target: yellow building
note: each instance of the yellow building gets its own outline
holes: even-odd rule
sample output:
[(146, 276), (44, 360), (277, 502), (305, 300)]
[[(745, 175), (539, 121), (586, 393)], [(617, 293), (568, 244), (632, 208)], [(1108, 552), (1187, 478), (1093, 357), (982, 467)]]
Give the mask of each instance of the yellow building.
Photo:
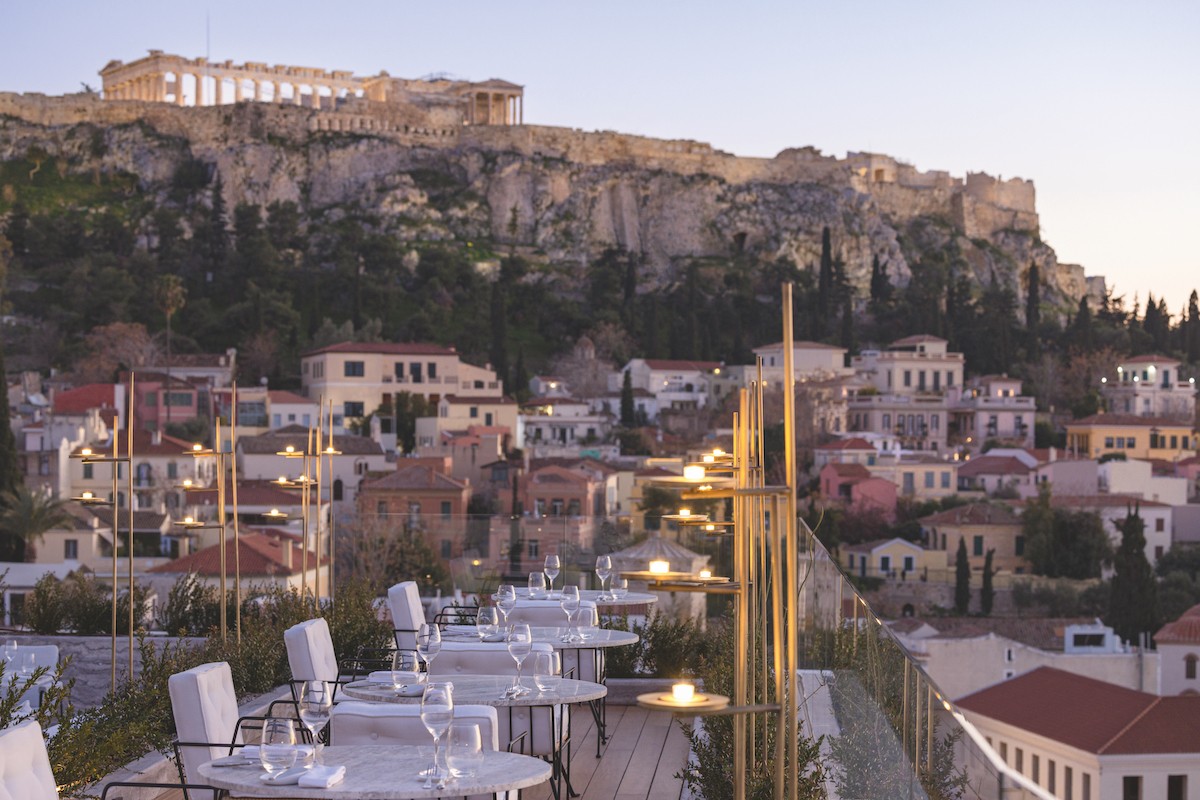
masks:
[(1083, 457), (1098, 458), (1111, 453), (1118, 453), (1132, 459), (1155, 459), (1171, 461), (1196, 455), (1197, 442), (1190, 423), (1163, 418), (1125, 414), (1107, 414), (1101, 413), (1067, 423), (1067, 451)]
[(878, 540), (842, 547), (841, 552), (842, 565), (847, 573), (861, 577), (901, 578), (912, 573), (926, 574), (929, 569), (942, 570), (946, 565), (946, 557), (944, 552), (926, 549), (919, 544), (900, 538), (895, 538), (888, 540)]
[(944, 551), (944, 565), (952, 567), (960, 538), (967, 544), (970, 567), (974, 571), (983, 571), (988, 550), (995, 550), (993, 568), (1021, 574), (1033, 567), (1024, 556), (1024, 540), (1021, 518), (1006, 506), (983, 503), (975, 503), (957, 507), (919, 519), (930, 549)]

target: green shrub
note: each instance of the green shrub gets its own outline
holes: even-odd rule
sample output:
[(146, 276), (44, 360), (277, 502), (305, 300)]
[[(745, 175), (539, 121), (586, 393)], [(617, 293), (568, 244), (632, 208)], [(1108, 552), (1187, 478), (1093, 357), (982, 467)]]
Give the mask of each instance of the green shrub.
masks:
[(635, 624), (630, 627), (626, 614), (605, 617), (604, 626), (612, 629), (630, 631), (639, 635), (639, 642), (627, 647), (611, 648), (606, 654), (607, 675), (616, 678), (641, 677), (680, 677), (689, 672), (689, 665), (694, 664), (707, 648), (707, 639), (694, 619), (677, 620), (665, 614), (654, 612), (644, 625)]
[[(217, 587), (202, 582), (192, 572), (177, 580), (172, 587), (156, 621), (161, 629), (173, 635), (206, 636), (213, 628), (219, 628), (220, 614), (219, 591)], [(227, 590), (226, 619), (228, 629), (234, 629), (236, 622), (236, 590)], [(250, 600), (243, 600), (244, 607)]]
[[(76, 633), (81, 635), (112, 634), (112, 588), (97, 581), (94, 577), (76, 574), (74, 586), (70, 592), (66, 624)], [(129, 594), (127, 586), (118, 585), (116, 633), (129, 635)], [(136, 628), (141, 628), (148, 610), (147, 589), (135, 584), (133, 595), (135, 604), (134, 612)]]
[(64, 628), (68, 617), (69, 599), (69, 588), (50, 573), (45, 573), (36, 583), (33, 590), (26, 598), (24, 608), (24, 621), (35, 634), (49, 635), (57, 633)]

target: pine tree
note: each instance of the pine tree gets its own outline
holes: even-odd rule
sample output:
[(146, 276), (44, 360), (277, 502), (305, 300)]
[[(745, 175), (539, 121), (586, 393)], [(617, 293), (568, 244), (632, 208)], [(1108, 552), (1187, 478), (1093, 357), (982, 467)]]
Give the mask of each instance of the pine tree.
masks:
[[(0, 425), (0, 498), (7, 498), (14, 495), (23, 484), (23, 478), (19, 468), (16, 441), (11, 426), (8, 422), (11, 418), (7, 392), (2, 392), (0, 396), (0, 419), (4, 424)], [(23, 561), (25, 552), (24, 540), (6, 531), (0, 531), (0, 561)], [(0, 376), (6, 375), (3, 345), (0, 345)]]
[(1170, 349), (1170, 314), (1166, 304), (1165, 298), (1160, 297), (1156, 319), (1156, 324), (1153, 333), (1155, 341), (1155, 347), (1158, 352), (1164, 353)]
[(1195, 289), (1189, 297), (1187, 324), (1185, 328), (1185, 344), (1187, 359), (1191, 364), (1200, 361), (1200, 297)]
[(1144, 523), (1139, 514), (1137, 505), (1127, 511), (1127, 516), (1116, 525), (1123, 535), (1115, 557), (1115, 573), (1111, 582), (1109, 608), (1109, 614), (1105, 621), (1120, 636), (1128, 642), (1137, 643), (1140, 633), (1157, 631), (1161, 623), (1159, 608), (1158, 586), (1152, 568), (1145, 555)]
[(971, 571), (967, 548), (964, 537), (960, 537), (960, 541), (957, 550), (955, 564), (956, 568), (955, 599), (955, 609), (961, 615), (966, 615), (969, 609), (971, 594), (970, 583)]
[(509, 376), (507, 346), (507, 318), (504, 293), (500, 281), (492, 284), (492, 292), (490, 312), (491, 334), (491, 350), (490, 355), (492, 367), (504, 383), (504, 394), (514, 391)]
[(982, 578), (981, 601), (981, 610), (984, 616), (990, 616), (994, 604), (995, 592), (993, 584), (993, 579), (995, 572), (993, 568), (993, 562), (995, 551), (994, 547), (986, 552), (985, 561)]
[(636, 419), (631, 372), (627, 369), (624, 373), (620, 402), (620, 414), (621, 424), (626, 427), (633, 427), (636, 423)]
[(1031, 263), (1028, 275), (1028, 282), (1026, 306), (1026, 329), (1034, 332), (1040, 322), (1040, 276), (1039, 269), (1036, 263)]

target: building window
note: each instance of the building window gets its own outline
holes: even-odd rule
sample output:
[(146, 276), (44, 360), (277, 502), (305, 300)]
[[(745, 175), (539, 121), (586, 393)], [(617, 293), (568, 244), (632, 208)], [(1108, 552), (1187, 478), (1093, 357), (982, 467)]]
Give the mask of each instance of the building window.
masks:
[(64, 560), (78, 560), (78, 540), (74, 539), (64, 540)]
[(344, 404), (344, 417), (359, 418), (364, 417), (364, 404), (361, 402), (346, 401)]
[(1178, 437), (1174, 435), (1170, 437), (1170, 449), (1178, 449)]
[(1008, 763), (1008, 750), (1006, 742), (1001, 742), (999, 746), (999, 753), (1002, 761), (1006, 764)]
[(1195, 680), (1197, 675), (1197, 666), (1198, 660), (1197, 656), (1193, 654), (1190, 654), (1185, 657), (1185, 679), (1191, 680)]
[(940, 430), (940, 414), (932, 414), (930, 420), (930, 426), (931, 430), (936, 431)]
[(889, 433), (891, 426), (891, 414), (885, 412), (882, 416), (882, 430)]
[(172, 461), (167, 463), (167, 475), (168, 479), (176, 479), (178, 476), (178, 470), (177, 463)]
[(145, 403), (146, 407), (157, 407), (157, 392), (147, 392), (145, 395)]
[(1031, 755), (1031, 778), (1034, 784), (1040, 785), (1040, 759), (1038, 755)]
[(1105, 437), (1105, 447), (1110, 449), (1114, 447), (1114, 441), (1113, 437)]
[(1125, 449), (1125, 437), (1116, 437), (1116, 445), (1115, 445), (1117, 449)]
[(410, 370), (410, 378), (412, 383), (422, 383), (423, 380), (422, 375), (422, 364), (418, 362), (414, 362), (409, 364)]
[(1023, 774), (1024, 751), (1020, 748), (1015, 748), (1014, 753), (1014, 767), (1017, 772)]
[(581, 515), (581, 502), (577, 499), (573, 499), (568, 502), (567, 511), (567, 515), (576, 517)]
[(880, 557), (880, 570), (881, 574), (886, 574), (890, 572), (891, 568), (891, 561), (890, 556), (884, 555)]
[(473, 388), (479, 390), (484, 389), (484, 381), (480, 380), (475, 380), (473, 383)]
[(903, 557), (903, 568), (904, 572), (913, 572), (915, 569), (915, 560), (913, 556), (907, 555)]
[(530, 558), (537, 558), (540, 554), (540, 544), (539, 540), (528, 540), (526, 552)]
[(1081, 788), (1082, 800), (1091, 800), (1091, 777), (1089, 773), (1083, 773), (1081, 776)]
[(1015, 652), (1014, 648), (1006, 648), (1005, 653), (1005, 661), (1008, 663), (1013, 663), (1015, 660)]
[(1187, 775), (1169, 775), (1167, 785), (1167, 800), (1186, 800), (1187, 790)]
[(1047, 763), (1047, 789), (1050, 794), (1055, 794), (1057, 790), (1057, 777), (1056, 762), (1048, 758)]
[(333, 487), (333, 501), (343, 501), (344, 485), (340, 478), (334, 480)]
[(904, 376), (904, 387), (911, 387), (912, 383), (912, 374), (910, 370), (905, 370), (903, 374)]
[(282, 418), (281, 414), (272, 414), (272, 426), (276, 428), (281, 427), (282, 423)]
[(452, 541), (449, 539), (441, 539), (441, 558), (449, 560), (452, 556)]
[(344, 364), (344, 377), (362, 377), (365, 375), (364, 362), (360, 361), (346, 361)]
[(403, 379), (404, 375), (404, 366), (403, 362), (395, 362), (394, 367), (394, 374), (395, 378), (399, 379)]
[(557, 517), (563, 515), (564, 505), (564, 500), (555, 498), (551, 500), (550, 505), (551, 511), (551, 515)]
[(382, 519), (387, 516), (387, 502), (383, 500), (379, 500), (377, 503), (377, 517)]
[(948, 471), (943, 471), (941, 474), (941, 488), (946, 489), (951, 488), (951, 473)]
[(1124, 776), (1122, 782), (1123, 789), (1122, 796), (1122, 800), (1142, 800), (1142, 780), (1141, 776)]
[(910, 495), (915, 492), (915, 475), (911, 472), (906, 472), (902, 474), (903, 486), (903, 492)]
[(437, 366), (436, 362), (429, 362), (427, 366), (428, 366), (427, 375), (431, 380), (437, 378)]
[(189, 392), (171, 392), (163, 394), (166, 404), (172, 407), (190, 407), (193, 402), (193, 395)]
[(83, 466), (83, 479), (88, 480), (93, 479), (94, 475), (94, 465), (86, 462)]
[(973, 536), (973, 556), (984, 556), (984, 540), (982, 535)]
[(1136, 446), (1135, 441), (1135, 437), (1128, 437), (1126, 440), (1126, 447), (1129, 449), (1134, 449)]
[(930, 489), (934, 488), (935, 484), (935, 473), (931, 471), (924, 472), (924, 482), (925, 488)]
[(947, 371), (946, 376), (946, 383), (947, 387), (954, 387), (954, 373), (951, 371)]
[(918, 391), (926, 391), (926, 371), (922, 370), (918, 372)]
[(1162, 517), (1155, 519), (1155, 532), (1163, 532), (1165, 529), (1165, 521)]
[(451, 517), (451, 511), (452, 505), (450, 501), (442, 501), (440, 504), (441, 515), (443, 520), (449, 520)]
[(935, 371), (932, 373), (933, 385), (933, 391), (940, 391), (940, 378), (941, 374), (940, 371)]
[(478, 407), (470, 407), (469, 412), (469, 417), (475, 419), (473, 418), (478, 418)]

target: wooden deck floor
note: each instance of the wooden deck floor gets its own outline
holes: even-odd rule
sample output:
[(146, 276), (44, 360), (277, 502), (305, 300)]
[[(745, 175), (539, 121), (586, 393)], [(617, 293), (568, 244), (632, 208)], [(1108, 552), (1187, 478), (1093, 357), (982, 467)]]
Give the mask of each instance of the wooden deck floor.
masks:
[[(688, 753), (688, 743), (678, 724), (667, 712), (651, 711), (634, 706), (610, 706), (607, 713), (609, 744), (601, 749), (601, 758), (596, 758), (597, 730), (591, 713), (587, 707), (573, 709), (571, 781), (581, 800), (680, 800), (683, 782), (674, 776), (684, 770)], [(547, 784), (522, 792), (522, 800), (554, 800)], [(159, 800), (184, 800), (181, 790), (170, 790), (160, 795)]]

